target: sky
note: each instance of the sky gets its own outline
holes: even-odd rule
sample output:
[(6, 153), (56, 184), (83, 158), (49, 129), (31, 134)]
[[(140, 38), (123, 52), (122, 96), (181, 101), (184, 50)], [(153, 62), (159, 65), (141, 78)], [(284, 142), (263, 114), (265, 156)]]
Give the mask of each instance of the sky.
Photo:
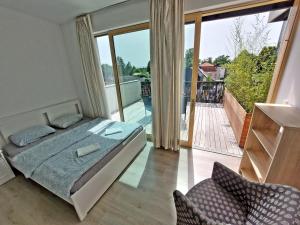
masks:
[[(131, 64), (137, 67), (146, 67), (150, 59), (150, 43), (149, 30), (141, 30), (143, 31), (138, 31), (124, 34), (120, 35), (114, 36), (114, 40), (115, 50), (116, 56), (121, 56), (126, 64), (130, 60)], [(110, 52), (109, 41), (108, 36), (97, 38), (97, 43), (99, 50), (100, 60), (102, 64), (107, 64), (112, 65)]]
[[(233, 27), (234, 18), (216, 20), (202, 23), (201, 30), (200, 55), (200, 59), (205, 59), (209, 57), (215, 58), (221, 55), (229, 55), (232, 59), (234, 55), (230, 41), (231, 34)], [(122, 57), (126, 64), (129, 60), (133, 66), (140, 67), (146, 67), (148, 62), (150, 59), (150, 47), (149, 30), (144, 30), (115, 36), (114, 40), (116, 55)], [(104, 37), (97, 38), (97, 42), (99, 50), (100, 59), (102, 64), (108, 64), (112, 65), (108, 37), (104, 35)], [(270, 30), (269, 39), (266, 45), (271, 45), (276, 46), (278, 41), (282, 25), (282, 22), (277, 22), (275, 23), (268, 23), (268, 29)], [(193, 48), (194, 40), (194, 24), (185, 25), (185, 49)], [(255, 15), (242, 16), (244, 22), (243, 26), (245, 34), (252, 31), (252, 24), (255, 23)], [(268, 13), (261, 13), (261, 15), (267, 23), (268, 17)]]

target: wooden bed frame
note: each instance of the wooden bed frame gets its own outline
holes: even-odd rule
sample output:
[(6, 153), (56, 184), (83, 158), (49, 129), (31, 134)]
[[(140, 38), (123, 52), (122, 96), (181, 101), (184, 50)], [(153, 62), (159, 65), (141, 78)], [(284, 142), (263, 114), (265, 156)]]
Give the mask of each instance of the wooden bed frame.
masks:
[[(146, 144), (146, 134), (144, 129), (135, 138), (125, 145), (123, 149), (108, 163), (99, 171), (86, 183), (68, 199), (62, 198), (74, 207), (81, 222), (84, 219), (89, 211), (131, 162)], [(22, 113), (0, 118), (0, 145), (1, 147), (8, 143), (9, 143), (9, 135), (24, 128), (40, 124), (48, 124), (51, 119), (66, 113), (82, 113), (82, 109), (80, 103), (77, 99), (72, 100)]]

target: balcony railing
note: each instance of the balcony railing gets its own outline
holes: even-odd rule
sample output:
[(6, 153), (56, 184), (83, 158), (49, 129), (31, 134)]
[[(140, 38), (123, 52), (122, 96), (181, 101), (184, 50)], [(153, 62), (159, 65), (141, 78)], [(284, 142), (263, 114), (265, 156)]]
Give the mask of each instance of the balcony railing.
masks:
[(206, 81), (200, 81), (202, 82), (197, 82), (197, 96), (196, 100), (197, 102), (214, 103), (221, 103), (223, 102), (224, 86), (224, 82), (222, 81), (210, 81), (212, 82)]
[[(223, 102), (224, 88), (224, 82), (222, 81), (198, 81), (197, 84), (197, 89), (196, 102), (211, 103), (221, 103)], [(185, 82), (184, 85), (184, 99), (185, 99), (184, 103), (186, 103), (190, 101), (191, 82)]]

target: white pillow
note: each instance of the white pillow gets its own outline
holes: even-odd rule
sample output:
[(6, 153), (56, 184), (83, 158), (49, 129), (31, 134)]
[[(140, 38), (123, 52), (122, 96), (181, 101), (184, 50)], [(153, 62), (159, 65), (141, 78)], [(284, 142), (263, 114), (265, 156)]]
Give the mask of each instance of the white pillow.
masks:
[(82, 114), (65, 114), (63, 115), (58, 117), (49, 123), (52, 125), (58, 128), (62, 128), (64, 129), (76, 123), (82, 119), (83, 118)]

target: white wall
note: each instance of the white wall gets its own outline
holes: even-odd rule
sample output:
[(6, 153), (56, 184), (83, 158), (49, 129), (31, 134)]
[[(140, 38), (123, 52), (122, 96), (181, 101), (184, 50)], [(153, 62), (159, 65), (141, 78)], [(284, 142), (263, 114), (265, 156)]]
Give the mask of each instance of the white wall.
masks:
[(88, 111), (90, 112), (91, 111), (90, 107), (91, 107), (89, 100), (85, 81), (84, 82), (83, 69), (81, 59), (79, 46), (76, 31), (75, 21), (71, 21), (60, 26), (63, 32), (64, 41), (69, 64), (70, 66), (70, 70), (75, 83), (76, 88), (78, 97), (81, 103), (83, 110), (84, 113)]
[(112, 29), (126, 26), (147, 21), (149, 18), (149, 0), (132, 0), (128, 2), (117, 6), (107, 8), (96, 12), (92, 14), (92, 18), (93, 29), (95, 32), (98, 31), (110, 30)]
[(293, 41), (293, 45), (289, 55), (286, 67), (284, 72), (282, 81), (279, 90), (276, 102), (285, 104), (286, 103), (295, 106), (300, 107), (300, 52), (300, 23), (298, 20), (297, 30)]
[(77, 97), (74, 84), (70, 72), (63, 41), (62, 32), (59, 26), (49, 22), (21, 13), (0, 7), (0, 117), (27, 111), (44, 106), (75, 98)]
[[(112, 7), (100, 10), (92, 14), (92, 19), (93, 27), (94, 31), (104, 31), (126, 26), (139, 23), (144, 22), (149, 20), (149, 0), (132, 0), (127, 3)], [(185, 12), (189, 12), (198, 11), (205, 8), (218, 7), (239, 2), (246, 2), (252, 0), (185, 0)]]

